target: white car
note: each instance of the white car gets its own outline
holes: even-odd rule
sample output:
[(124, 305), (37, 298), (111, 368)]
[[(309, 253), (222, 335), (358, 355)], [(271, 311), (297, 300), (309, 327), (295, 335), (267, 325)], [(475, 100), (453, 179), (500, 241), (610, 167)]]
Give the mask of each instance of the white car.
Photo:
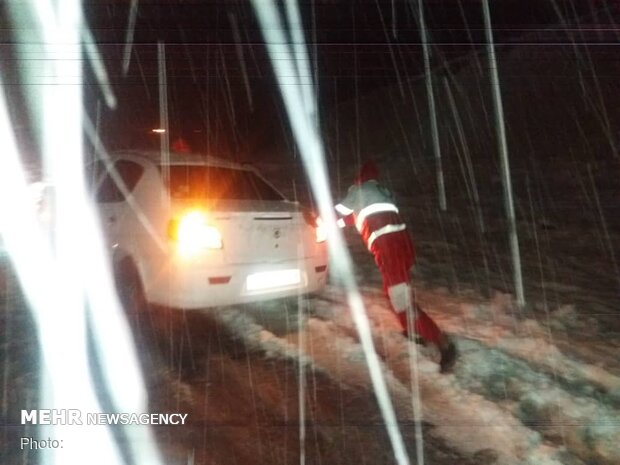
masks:
[(89, 174), (95, 200), (98, 205), (103, 229), (122, 297), (133, 299), (135, 305), (139, 305), (143, 299), (150, 303), (188, 309), (243, 303), (315, 292), (325, 286), (328, 266), (324, 231), (319, 220), (312, 217), (296, 202), (289, 201), (253, 168), (205, 156), (171, 153), (168, 162), (162, 162), (159, 153), (133, 152), (113, 153), (107, 161), (98, 161), (90, 165)]

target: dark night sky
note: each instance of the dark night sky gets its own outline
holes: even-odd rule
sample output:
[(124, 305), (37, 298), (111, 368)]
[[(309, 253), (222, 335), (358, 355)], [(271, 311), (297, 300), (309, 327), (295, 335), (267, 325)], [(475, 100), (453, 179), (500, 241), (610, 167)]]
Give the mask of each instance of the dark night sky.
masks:
[[(110, 147), (156, 144), (156, 138), (147, 131), (158, 124), (157, 69), (157, 41), (165, 42), (169, 91), (171, 137), (182, 135), (203, 150), (247, 152), (285, 134), (286, 124), (261, 35), (249, 1), (140, 0), (134, 40), (135, 46), (129, 73), (124, 77), (121, 65), (130, 1), (105, 0), (84, 2), (85, 17), (105, 59), (113, 88), (120, 103), (116, 111), (103, 111), (102, 135)], [(365, 0), (354, 2), (320, 1), (315, 3), (300, 1), (306, 40), (310, 43), (312, 56), (317, 59), (321, 111), (365, 93), (419, 75), (422, 70), (422, 54), (414, 2), (398, 0), (394, 2)], [(435, 50), (434, 64), (439, 65), (441, 60), (458, 60), (484, 44), (483, 16), (479, 0), (442, 1), (425, 1), (429, 34)], [(506, 46), (523, 41), (531, 32), (547, 28), (558, 21), (558, 11), (572, 21), (604, 6), (599, 0), (493, 0), (491, 4), (496, 43)], [(2, 17), (0, 24), (0, 43), (7, 44), (14, 40), (15, 26)], [(93, 116), (96, 102), (101, 96), (96, 86), (85, 86), (86, 107)], [(238, 49), (243, 51), (247, 74), (242, 71)], [(251, 105), (246, 92), (246, 77), (251, 90)], [(592, 35), (583, 39), (595, 41), (605, 38)], [(558, 40), (554, 34), (549, 40)]]

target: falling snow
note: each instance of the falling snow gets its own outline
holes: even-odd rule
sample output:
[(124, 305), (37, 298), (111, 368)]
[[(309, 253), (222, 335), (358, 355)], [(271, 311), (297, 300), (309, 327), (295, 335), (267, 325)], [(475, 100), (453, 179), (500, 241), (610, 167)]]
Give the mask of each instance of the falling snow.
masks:
[[(0, 133), (4, 155), (0, 163), (0, 385), (0, 464), (50, 464), (54, 453), (64, 463), (207, 464), (448, 464), (615, 465), (620, 463), (620, 206), (618, 30), (620, 11), (616, 2), (551, 1), (526, 13), (520, 2), (456, 2), (451, 6), (395, 0), (345, 7), (332, 2), (279, 2), (267, 0), (212, 6), (180, 1), (85, 4), (82, 18), (79, 1), (0, 4)], [(331, 254), (329, 283), (319, 294), (257, 304), (190, 311), (152, 306), (146, 312), (125, 315), (116, 298), (95, 219), (81, 175), (83, 159), (106, 158), (113, 148), (156, 148), (166, 161), (178, 140), (202, 153), (253, 164), (289, 197), (313, 205), (327, 223)], [(385, 183), (393, 189), (417, 249), (413, 281), (418, 302), (456, 342), (461, 356), (451, 374), (439, 374), (437, 349), (406, 341), (388, 304), (376, 266), (355, 231), (338, 232), (332, 207), (367, 156), (379, 163)], [(49, 429), (20, 424), (20, 410), (52, 406), (102, 412), (187, 412), (187, 425), (133, 429)], [(54, 221), (32, 208), (30, 184), (37, 179), (54, 188)], [(40, 452), (19, 448), (19, 438), (49, 434), (67, 441), (64, 450)]]

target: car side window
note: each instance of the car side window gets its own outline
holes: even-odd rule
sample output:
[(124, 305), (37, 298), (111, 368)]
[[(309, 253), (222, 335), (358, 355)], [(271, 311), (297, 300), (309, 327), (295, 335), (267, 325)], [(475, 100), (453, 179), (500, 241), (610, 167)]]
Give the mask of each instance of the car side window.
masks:
[[(114, 163), (114, 168), (118, 174), (127, 192), (132, 192), (140, 179), (144, 171), (142, 166), (134, 162), (122, 160)], [(118, 202), (127, 200), (121, 188), (117, 185), (111, 172), (107, 171), (97, 191), (96, 201), (101, 203)]]

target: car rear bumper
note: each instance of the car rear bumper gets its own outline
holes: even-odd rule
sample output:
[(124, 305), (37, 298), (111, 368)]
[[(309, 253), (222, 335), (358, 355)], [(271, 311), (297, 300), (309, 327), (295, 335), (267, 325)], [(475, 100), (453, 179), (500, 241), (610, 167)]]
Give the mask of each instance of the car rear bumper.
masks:
[(318, 291), (326, 284), (327, 274), (327, 259), (323, 257), (312, 257), (302, 260), (292, 260), (273, 263), (218, 266), (209, 266), (198, 264), (190, 266), (171, 263), (158, 273), (150, 282), (144, 283), (147, 300), (152, 303), (174, 307), (192, 309), (252, 302), (279, 298)]

